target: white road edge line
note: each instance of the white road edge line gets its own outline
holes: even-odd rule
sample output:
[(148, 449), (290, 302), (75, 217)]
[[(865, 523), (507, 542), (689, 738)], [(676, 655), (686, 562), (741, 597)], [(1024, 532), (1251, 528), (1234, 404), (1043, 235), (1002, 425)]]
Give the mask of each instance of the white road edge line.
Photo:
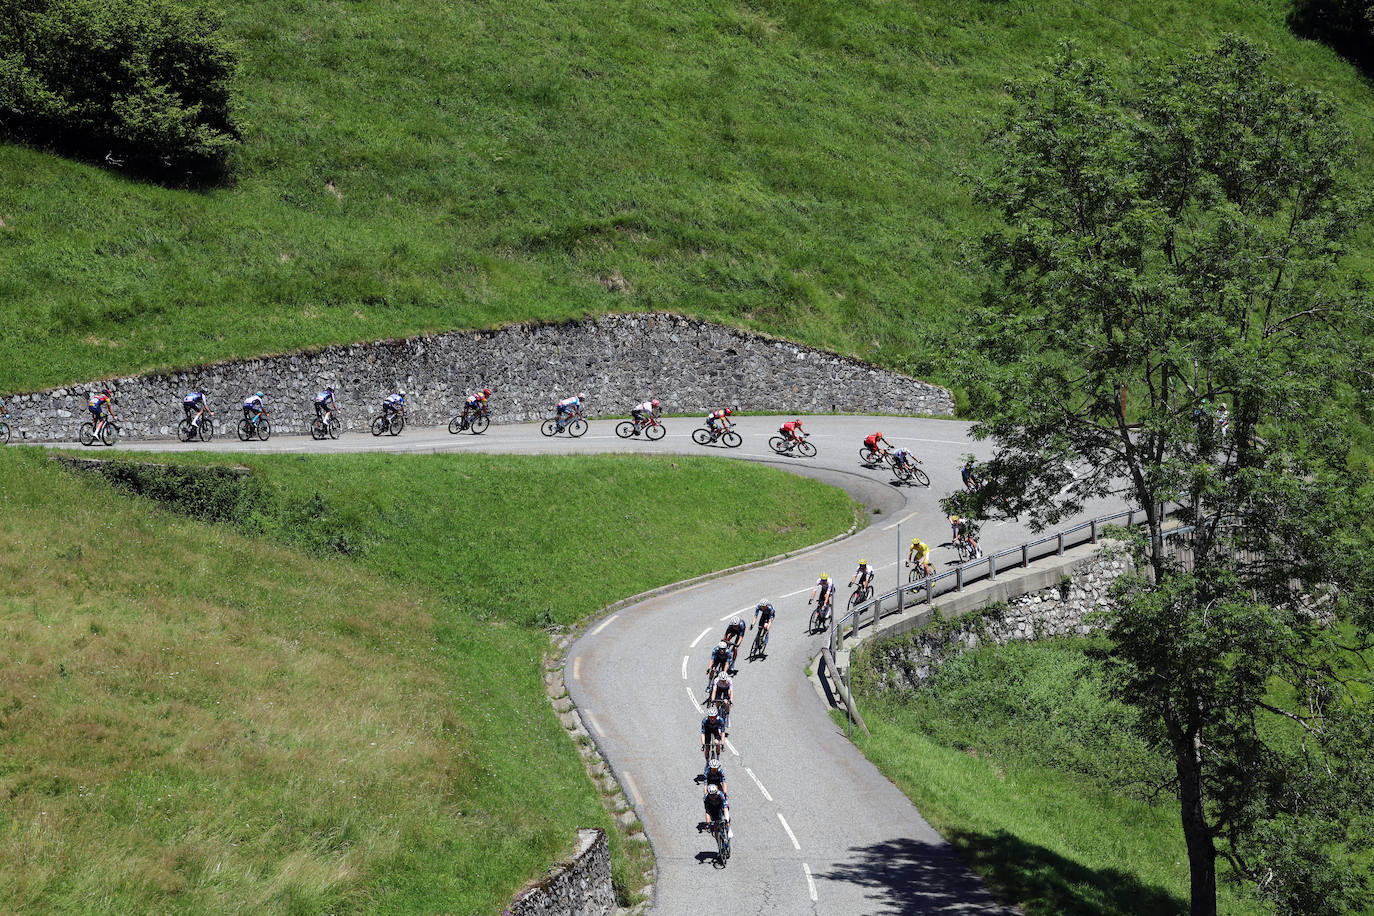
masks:
[(592, 635), (597, 635), (612, 623), (619, 616), (618, 613), (608, 618), (598, 626), (592, 630)]
[(737, 757), (740, 756), (738, 751), (730, 741), (728, 738), (722, 738), (725, 745), (733, 755)]
[(795, 591), (780, 596), (780, 598), (785, 598), (792, 597), (809, 591), (812, 589), (809, 587)]
[(580, 680), (580, 676), (581, 656), (577, 656), (574, 660), (573, 665), (573, 670), (572, 672), (574, 680)]
[(800, 851), (800, 845), (795, 835), (783, 816), (781, 812), (777, 812), (777, 816), (794, 847), (798, 851)]
[(771, 796), (761, 782), (750, 768), (745, 767), (745, 771), (755, 783), (763, 796), (768, 802), (772, 802), (773, 800)]
[(644, 802), (636, 783), (628, 770), (622, 770), (621, 775), (626, 787), (629, 791), (636, 806), (643, 807)]
[(605, 733), (600, 724), (590, 710), (584, 709), (580, 711), (586, 719), (589, 725), (599, 734), (604, 736)]
[(689, 656), (684, 656), (682, 661), (681, 672), (682, 679), (688, 680), (687, 667), (689, 660)]
[(687, 686), (686, 690), (690, 700), (698, 713), (700, 714), (703, 712), (701, 707), (697, 701), (691, 686)]
[(695, 648), (700, 643), (703, 638), (711, 632), (713, 628), (709, 627), (700, 633), (690, 645), (689, 648)]
[(818, 902), (818, 897), (816, 887), (811, 871), (807, 863), (802, 864), (808, 886), (810, 898), (813, 902)]

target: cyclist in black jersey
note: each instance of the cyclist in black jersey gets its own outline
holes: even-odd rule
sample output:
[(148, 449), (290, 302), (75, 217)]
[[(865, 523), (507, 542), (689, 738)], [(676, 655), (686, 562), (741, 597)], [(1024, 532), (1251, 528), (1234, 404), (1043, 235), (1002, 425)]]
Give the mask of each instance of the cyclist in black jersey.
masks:
[(737, 617), (727, 626), (724, 636), (724, 641), (729, 649), (730, 653), (727, 670), (731, 673), (737, 673), (736, 663), (740, 644), (747, 629), (746, 623), (742, 617)]

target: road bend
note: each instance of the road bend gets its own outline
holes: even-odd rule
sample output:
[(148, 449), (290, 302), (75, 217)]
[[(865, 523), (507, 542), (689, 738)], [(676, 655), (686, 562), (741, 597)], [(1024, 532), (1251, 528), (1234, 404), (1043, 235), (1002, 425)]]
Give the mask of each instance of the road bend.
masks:
[[(707, 455), (766, 462), (842, 488), (870, 508), (869, 525), (850, 538), (766, 566), (716, 578), (637, 603), (590, 627), (569, 651), (566, 679), (572, 699), (645, 825), (660, 869), (654, 913), (675, 916), (715, 909), (748, 914), (977, 914), (1002, 912), (982, 885), (900, 791), (854, 748), (818, 698), (805, 671), (825, 638), (806, 634), (808, 595), (822, 571), (838, 580), (837, 607), (849, 598), (843, 587), (863, 557), (876, 568), (878, 592), (893, 588), (904, 576), (905, 546), (917, 535), (930, 544), (937, 569), (954, 563), (947, 522), (937, 501), (960, 486), (961, 455), (986, 451), (968, 438), (968, 424), (956, 421), (890, 417), (817, 416), (805, 420), (818, 453), (814, 459), (778, 457), (766, 446), (781, 417), (741, 417), (735, 425), (745, 443), (738, 449), (698, 446), (690, 440), (692, 419), (667, 418), (668, 435), (658, 442), (618, 439), (612, 421), (593, 421), (586, 436), (545, 438), (531, 425), (493, 426), (482, 436), (450, 435), (443, 429), (408, 429), (398, 438), (353, 434), (320, 442), (303, 437), (275, 437), (265, 443), (219, 439), (210, 444), (143, 441), (132, 447), (154, 451), (199, 448), (238, 452), (342, 453), (359, 451), (548, 454), (617, 452)], [(703, 820), (699, 728), (709, 655), (732, 616), (751, 617), (755, 603), (769, 598), (778, 609), (766, 660), (740, 662), (725, 757), (734, 834), (733, 854), (726, 868), (716, 867), (713, 839), (696, 828)], [(862, 467), (857, 456), (863, 437), (878, 429), (922, 458), (930, 487), (899, 485), (887, 471)], [(1019, 544), (1032, 533), (1015, 521), (984, 525), (981, 544), (988, 551)], [(1118, 501), (1086, 506), (1084, 519), (1116, 510)], [(589, 575), (595, 575), (595, 545), (589, 545)]]

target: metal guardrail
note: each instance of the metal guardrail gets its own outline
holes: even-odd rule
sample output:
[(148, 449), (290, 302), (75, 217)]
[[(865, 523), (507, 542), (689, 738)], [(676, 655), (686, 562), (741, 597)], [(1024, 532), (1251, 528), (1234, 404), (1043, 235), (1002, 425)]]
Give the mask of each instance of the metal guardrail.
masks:
[[(843, 645), (845, 625), (849, 623), (851, 639), (865, 624), (875, 627), (883, 616), (903, 613), (907, 608), (922, 604), (931, 605), (936, 597), (963, 590), (966, 585), (976, 582), (996, 580), (999, 570), (1029, 567), (1032, 562), (1051, 556), (1062, 556), (1067, 549), (1087, 543), (1097, 543), (1103, 527), (1122, 522), (1128, 527), (1145, 518), (1144, 510), (1128, 510), (1088, 521), (1047, 536), (968, 561), (952, 569), (902, 585), (894, 590), (868, 600), (834, 621), (830, 629), (828, 648), (833, 653)], [(1190, 527), (1169, 530), (1164, 536), (1174, 536), (1194, 530)], [(920, 597), (905, 601), (907, 594), (921, 592)], [(1001, 562), (1014, 557), (1013, 562)]]

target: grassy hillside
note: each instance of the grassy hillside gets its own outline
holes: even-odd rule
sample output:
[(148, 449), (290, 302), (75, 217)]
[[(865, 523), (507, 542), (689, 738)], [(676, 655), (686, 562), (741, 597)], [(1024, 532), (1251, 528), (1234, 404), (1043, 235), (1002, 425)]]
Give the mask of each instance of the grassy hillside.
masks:
[[(192, 521), (91, 478), (68, 475), (30, 450), (0, 449), (0, 793), (8, 814), (0, 835), (0, 894), (6, 913), (493, 913), (570, 846), (574, 826), (610, 826), (610, 818), (543, 694), (541, 660), (549, 645), (545, 624), (570, 622), (624, 594), (824, 538), (850, 525), (851, 505), (841, 492), (766, 468), (702, 460), (423, 457), (251, 458), (252, 490), (221, 525)], [(632, 886), (619, 840), (613, 840), (622, 886)], [(707, 509), (699, 497), (706, 490), (726, 497)]]
[[(1292, 38), (1283, 23), (1288, 0), (1085, 0), (1078, 2), (747, 0), (665, 3), (618, 0), (473, 0), (467, 3), (305, 4), (287, 0), (229, 0), (224, 4), (245, 56), (240, 97), (247, 135), (233, 186), (199, 193), (155, 187), (27, 149), (0, 145), (0, 391), (331, 342), (614, 310), (660, 308), (698, 313), (896, 365), (923, 366), (909, 351), (916, 328), (955, 312), (979, 288), (958, 247), (980, 224), (955, 174), (981, 162), (980, 138), (1006, 78), (1029, 72), (1066, 36), (1116, 61), (1192, 46), (1228, 28), (1272, 45), (1279, 72), (1336, 96), (1358, 138), (1364, 175), (1374, 174), (1373, 90), (1327, 48)], [(1361, 268), (1368, 270), (1374, 238), (1366, 234)]]

